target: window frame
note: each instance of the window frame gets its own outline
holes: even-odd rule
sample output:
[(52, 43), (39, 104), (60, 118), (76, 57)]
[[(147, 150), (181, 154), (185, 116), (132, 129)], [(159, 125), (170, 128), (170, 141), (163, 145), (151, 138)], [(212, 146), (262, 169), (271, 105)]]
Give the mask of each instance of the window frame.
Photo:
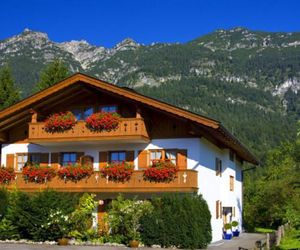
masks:
[(229, 189), (230, 191), (234, 191), (234, 185), (235, 179), (233, 175), (230, 175), (229, 178)]
[[(124, 160), (120, 161), (120, 160), (115, 161), (117, 160), (112, 161), (112, 154), (115, 153), (119, 153), (117, 154), (124, 153), (125, 156), (124, 161), (126, 161), (126, 152), (127, 151), (123, 150), (118, 151), (120, 150), (116, 151), (109, 151), (108, 161), (110, 164), (114, 162), (121, 162)], [(119, 156), (118, 157), (119, 159)]]
[[(17, 172), (21, 172), (24, 167), (28, 161), (28, 153), (16, 153), (16, 170)], [(23, 156), (22, 157), (26, 156), (27, 158), (27, 159), (25, 162), (23, 158), (22, 162), (19, 162), (19, 156)], [(21, 167), (19, 167), (19, 163), (22, 164), (24, 165)]]
[[(77, 162), (77, 152), (61, 152), (60, 155), (60, 160), (59, 164), (62, 166), (66, 166), (71, 162), (72, 164), (70, 165), (75, 165)], [(63, 160), (64, 154), (75, 154), (75, 162), (73, 163), (70, 161), (67, 162), (67, 164), (64, 164), (64, 158)]]
[(222, 177), (222, 168), (223, 170), (222, 164), (222, 160), (218, 157), (216, 157), (215, 160), (215, 166), (216, 176)]

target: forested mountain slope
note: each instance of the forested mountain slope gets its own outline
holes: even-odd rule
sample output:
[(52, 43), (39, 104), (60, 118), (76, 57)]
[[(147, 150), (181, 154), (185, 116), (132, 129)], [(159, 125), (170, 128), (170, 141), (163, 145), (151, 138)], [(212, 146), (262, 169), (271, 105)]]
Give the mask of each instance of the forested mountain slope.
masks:
[(0, 65), (8, 64), (13, 68), (13, 72), (17, 85), (21, 88), (23, 97), (30, 94), (42, 68), (54, 58), (61, 58), (69, 67), (71, 72), (79, 71), (122, 86), (131, 87), (140, 92), (190, 110), (219, 120), (243, 142), (253, 150), (259, 157), (263, 156), (265, 151), (283, 141), (292, 139), (295, 134), (296, 122), (300, 115), (300, 33), (276, 33), (253, 31), (243, 28), (236, 28), (228, 30), (218, 30), (212, 33), (183, 44), (171, 44), (155, 43), (147, 46), (139, 44), (131, 39), (126, 39), (111, 49), (91, 45), (85, 41), (75, 41), (60, 43), (52, 42), (45, 33), (31, 31), (27, 29), (20, 34), (0, 42)]

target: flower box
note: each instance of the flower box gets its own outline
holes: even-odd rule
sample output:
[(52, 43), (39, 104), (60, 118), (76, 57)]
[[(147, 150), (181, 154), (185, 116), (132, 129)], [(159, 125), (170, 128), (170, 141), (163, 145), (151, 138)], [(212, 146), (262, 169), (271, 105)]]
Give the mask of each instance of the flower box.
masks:
[(57, 172), (58, 176), (62, 179), (66, 181), (65, 182), (69, 180), (75, 182), (82, 180), (82, 179), (90, 177), (93, 173), (93, 168), (92, 166), (88, 166), (82, 165), (76, 164), (78, 165), (69, 165), (61, 167)]
[(110, 132), (109, 131), (115, 130), (118, 128), (120, 121), (120, 115), (114, 112), (99, 112), (91, 115), (86, 119), (86, 127), (92, 131), (97, 132), (106, 131)]
[(129, 181), (133, 173), (133, 166), (123, 161), (121, 162), (114, 162), (101, 169), (101, 173), (103, 177), (108, 178), (108, 180), (110, 180), (116, 182), (122, 182)]
[(63, 112), (57, 113), (50, 115), (46, 121), (45, 122), (45, 131), (49, 133), (54, 133), (66, 131), (66, 130), (70, 130), (76, 123), (76, 118), (72, 112), (68, 111), (69, 112)]
[(22, 171), (23, 177), (26, 182), (45, 183), (48, 181), (49, 181), (56, 176), (56, 173), (54, 169), (49, 166), (31, 165), (27, 166), (25, 166)]
[(14, 170), (13, 168), (5, 167), (0, 167), (0, 184), (9, 184), (13, 179), (14, 181), (16, 174), (15, 176)]
[(178, 168), (170, 161), (153, 161), (152, 166), (145, 170), (143, 174), (144, 180), (147, 180), (151, 182), (163, 182), (168, 183), (174, 180), (178, 171)]

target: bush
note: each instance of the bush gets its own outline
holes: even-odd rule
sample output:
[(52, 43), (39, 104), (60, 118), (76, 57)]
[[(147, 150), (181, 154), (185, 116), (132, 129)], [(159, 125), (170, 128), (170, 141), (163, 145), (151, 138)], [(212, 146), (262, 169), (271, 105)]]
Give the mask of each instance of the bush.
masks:
[(183, 195), (169, 194), (159, 198), (153, 199), (152, 203), (154, 207), (153, 212), (142, 217), (141, 220), (141, 238), (144, 244), (148, 246), (155, 245), (159, 245), (163, 247), (170, 247), (174, 246), (178, 248), (189, 248), (194, 249), (205, 248), (212, 239), (210, 222), (211, 216), (206, 202), (201, 195)]
[(6, 189), (0, 189), (0, 222), (5, 215), (7, 211), (8, 205), (8, 201), (9, 203), (8, 198), (9, 200), (8, 191), (7, 193)]
[(68, 215), (73, 212), (78, 201), (77, 196), (73, 194), (69, 194), (46, 190), (42, 192), (30, 195), (20, 192), (12, 192), (9, 199), (9, 206), (5, 218), (7, 221), (8, 225), (12, 225), (16, 227), (20, 237), (21, 238), (37, 241), (56, 240), (66, 235), (69, 229)]

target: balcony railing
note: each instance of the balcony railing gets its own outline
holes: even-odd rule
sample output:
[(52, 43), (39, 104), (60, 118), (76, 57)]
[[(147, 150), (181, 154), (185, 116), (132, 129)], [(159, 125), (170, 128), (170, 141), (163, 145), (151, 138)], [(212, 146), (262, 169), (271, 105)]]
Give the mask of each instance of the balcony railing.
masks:
[(98, 140), (102, 140), (119, 139), (117, 140), (126, 139), (133, 139), (145, 141), (149, 141), (149, 137), (143, 118), (122, 118), (118, 127), (116, 130), (110, 131), (93, 132), (86, 127), (84, 121), (78, 121), (72, 129), (63, 132), (51, 133), (45, 131), (45, 122), (29, 123), (29, 139), (31, 142), (52, 141), (65, 141)]
[(58, 177), (53, 178), (52, 180), (42, 184), (29, 182), (26, 183), (21, 173), (17, 173), (16, 179), (6, 186), (10, 189), (15, 189), (28, 192), (33, 192), (49, 188), (52, 189), (63, 192), (91, 192), (114, 193), (112, 192), (135, 193), (140, 192), (145, 193), (154, 192), (152, 193), (171, 192), (194, 192), (198, 190), (198, 186), (197, 171), (193, 170), (181, 170), (177, 173), (177, 177), (175, 180), (168, 183), (160, 183), (150, 182), (143, 179), (143, 171), (138, 170), (133, 172), (133, 174), (128, 182), (118, 183), (105, 179), (99, 172), (94, 172), (90, 178), (81, 180), (77, 182), (67, 181), (66, 182)]

